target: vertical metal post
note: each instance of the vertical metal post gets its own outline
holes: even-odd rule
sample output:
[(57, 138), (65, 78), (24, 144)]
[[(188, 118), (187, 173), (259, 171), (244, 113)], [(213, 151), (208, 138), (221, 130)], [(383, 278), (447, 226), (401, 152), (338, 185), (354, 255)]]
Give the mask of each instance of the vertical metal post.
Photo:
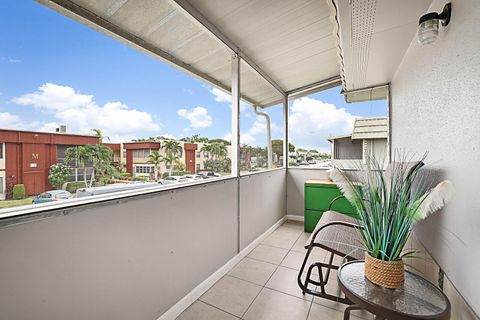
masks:
[(283, 167), (287, 169), (288, 169), (289, 151), (288, 129), (288, 97), (289, 96), (285, 95), (283, 101), (283, 131), (284, 129), (283, 136)]
[(240, 240), (241, 242), (240, 233), (240, 194), (241, 190), (240, 189), (240, 58), (236, 53), (232, 57), (232, 71), (231, 75), (232, 83), (231, 89), (232, 105), (232, 137), (231, 142), (232, 146), (232, 150), (231, 173), (233, 177), (237, 177), (237, 249), (237, 253), (240, 252)]
[(240, 133), (240, 69), (240, 59), (237, 54), (233, 54), (232, 59), (232, 75), (231, 73), (232, 81), (231, 91), (232, 103), (232, 134), (231, 145), (232, 149), (231, 172), (232, 176), (239, 177), (240, 173)]

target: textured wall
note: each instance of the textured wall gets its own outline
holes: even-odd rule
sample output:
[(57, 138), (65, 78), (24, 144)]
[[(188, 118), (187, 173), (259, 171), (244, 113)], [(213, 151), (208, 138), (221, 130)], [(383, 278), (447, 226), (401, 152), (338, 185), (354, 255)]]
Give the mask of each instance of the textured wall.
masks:
[(250, 175), (245, 176), (240, 179), (240, 249), (244, 248), (282, 218), (286, 213), (286, 170), (283, 169)]
[[(480, 0), (452, 0), (453, 12), (450, 24), (433, 44), (421, 46), (414, 38), (392, 81), (391, 87), (392, 109), (392, 148), (404, 148), (421, 153), (429, 150), (429, 160), (433, 163), (431, 168), (443, 178), (449, 178), (456, 186), (456, 195), (443, 211), (432, 216), (418, 226), (416, 232), (418, 238), (437, 262), (445, 271), (453, 284), (478, 314), (480, 313), (480, 278), (477, 273), (480, 268), (480, 231), (480, 200), (478, 188), (480, 177), (480, 46)], [(434, 1), (431, 7), (432, 11), (441, 11), (445, 1)]]
[(305, 181), (313, 179), (322, 180), (329, 179), (329, 175), (326, 170), (314, 169), (309, 169), (293, 168), (288, 170), (287, 175), (287, 214), (294, 215), (304, 216), (304, 185)]
[(36, 319), (40, 320), (65, 319), (156, 319), (191, 290), (224, 264), (237, 253), (237, 180), (230, 180), (164, 192), (118, 204), (98, 205), (89, 209), (80, 209), (71, 214), (12, 226), (0, 229), (0, 319)]

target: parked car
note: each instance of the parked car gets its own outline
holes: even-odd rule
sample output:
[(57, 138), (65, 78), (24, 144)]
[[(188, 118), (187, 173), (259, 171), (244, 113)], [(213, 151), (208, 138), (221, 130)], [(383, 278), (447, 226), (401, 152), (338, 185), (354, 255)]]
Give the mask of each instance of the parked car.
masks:
[(187, 182), (191, 182), (203, 180), (203, 176), (198, 174), (188, 174), (183, 176), (185, 177)]
[(209, 171), (207, 172), (203, 172), (198, 175), (200, 175), (204, 178), (202, 179), (207, 179), (216, 177), (220, 177), (221, 175), (219, 173), (211, 172), (213, 171)]
[(161, 181), (161, 184), (165, 185), (174, 184), (178, 184), (182, 183), (187, 182), (187, 179), (185, 177), (181, 176), (169, 176), (165, 178)]
[(55, 201), (64, 200), (73, 198), (73, 196), (70, 192), (63, 190), (52, 190), (41, 193), (40, 195), (39, 195), (33, 198), (32, 202), (33, 204), (44, 203)]

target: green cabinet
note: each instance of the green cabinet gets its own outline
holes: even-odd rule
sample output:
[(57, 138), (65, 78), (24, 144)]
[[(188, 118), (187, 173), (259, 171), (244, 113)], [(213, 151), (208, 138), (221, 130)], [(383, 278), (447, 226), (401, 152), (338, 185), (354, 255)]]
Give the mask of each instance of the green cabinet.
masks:
[[(322, 215), (324, 211), (327, 211), (330, 204), (335, 198), (342, 195), (342, 193), (336, 185), (336, 184), (331, 181), (325, 180), (310, 180), (305, 183), (305, 198), (304, 227), (305, 232), (312, 232)], [(335, 202), (331, 208), (331, 210), (337, 211), (351, 216), (356, 217), (355, 211), (348, 201), (344, 198), (340, 198)]]

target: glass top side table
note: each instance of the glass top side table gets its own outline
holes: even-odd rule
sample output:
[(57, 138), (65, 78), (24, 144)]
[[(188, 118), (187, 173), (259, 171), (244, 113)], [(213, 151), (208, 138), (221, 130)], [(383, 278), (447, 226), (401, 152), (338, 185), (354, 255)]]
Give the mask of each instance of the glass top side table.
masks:
[(429, 319), (446, 320), (450, 319), (450, 302), (443, 292), (425, 279), (413, 273), (406, 271), (405, 276), (405, 284), (403, 288), (395, 289), (387, 289), (372, 283), (364, 277), (365, 266), (364, 261), (353, 261), (343, 264), (338, 271), (338, 282), (341, 289), (344, 293), (354, 304), (350, 306), (345, 310), (344, 319), (349, 320), (350, 310), (364, 309), (376, 315), (376, 319), (387, 319), (391, 320), (402, 319)]

